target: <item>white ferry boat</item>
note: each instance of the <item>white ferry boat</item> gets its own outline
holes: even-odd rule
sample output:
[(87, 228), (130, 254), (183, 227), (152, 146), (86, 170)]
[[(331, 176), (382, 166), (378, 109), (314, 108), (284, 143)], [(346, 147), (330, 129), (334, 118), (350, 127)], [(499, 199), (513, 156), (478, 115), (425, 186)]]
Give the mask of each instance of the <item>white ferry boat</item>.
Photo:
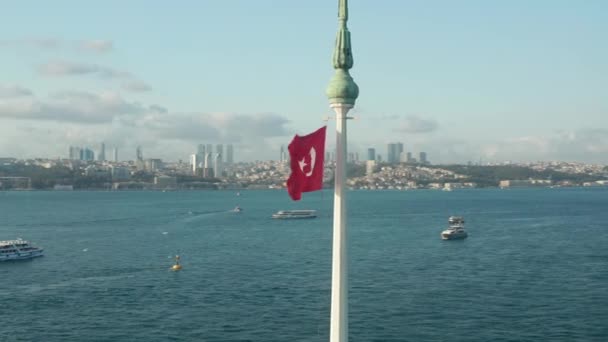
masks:
[(43, 249), (36, 247), (32, 246), (29, 242), (21, 239), (11, 240), (0, 241), (0, 261), (18, 260), (35, 258), (36, 257), (43, 256)]
[(316, 210), (282, 210), (272, 215), (272, 218), (277, 219), (302, 219), (315, 218), (316, 216)]
[(468, 235), (464, 228), (464, 224), (465, 222), (463, 218), (458, 216), (450, 216), (448, 220), (449, 225), (448, 228), (441, 233), (441, 239), (445, 240), (465, 239)]

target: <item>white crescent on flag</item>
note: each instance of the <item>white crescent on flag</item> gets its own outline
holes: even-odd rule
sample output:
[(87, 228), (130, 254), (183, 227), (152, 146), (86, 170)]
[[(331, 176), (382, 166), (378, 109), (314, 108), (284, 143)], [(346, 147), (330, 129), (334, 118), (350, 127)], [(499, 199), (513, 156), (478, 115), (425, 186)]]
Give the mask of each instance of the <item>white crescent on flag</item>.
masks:
[(316, 150), (312, 146), (309, 152), (309, 153), (311, 161), (310, 164), (310, 171), (308, 172), (304, 172), (304, 167), (307, 165), (304, 158), (300, 161), (298, 162), (301, 170), (305, 175), (306, 177), (310, 177), (312, 174), (315, 166), (316, 158)]

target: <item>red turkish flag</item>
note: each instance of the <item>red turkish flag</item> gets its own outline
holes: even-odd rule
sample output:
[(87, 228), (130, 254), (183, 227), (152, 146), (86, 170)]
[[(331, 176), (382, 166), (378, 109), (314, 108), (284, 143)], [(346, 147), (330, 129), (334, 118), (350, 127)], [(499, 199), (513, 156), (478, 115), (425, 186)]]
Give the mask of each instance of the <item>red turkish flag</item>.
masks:
[(290, 155), (291, 174), (287, 182), (287, 189), (291, 198), (296, 201), (301, 199), (301, 192), (307, 192), (321, 190), (323, 185), (323, 177), (325, 148), (326, 126), (325, 126), (310, 134), (305, 136), (295, 136), (288, 147)]

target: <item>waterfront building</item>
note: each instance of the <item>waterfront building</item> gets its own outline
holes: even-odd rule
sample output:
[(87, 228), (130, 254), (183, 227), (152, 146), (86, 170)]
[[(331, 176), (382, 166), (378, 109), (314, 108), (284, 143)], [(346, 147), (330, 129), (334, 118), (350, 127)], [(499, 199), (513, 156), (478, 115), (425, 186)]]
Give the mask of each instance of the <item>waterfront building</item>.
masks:
[(177, 178), (172, 176), (161, 175), (159, 176), (154, 177), (154, 183), (156, 187), (156, 188), (163, 189), (173, 189), (177, 187)]
[(163, 168), (163, 164), (161, 159), (146, 159), (144, 163), (144, 168), (146, 171), (153, 172), (159, 170)]
[(375, 170), (376, 165), (376, 161), (374, 160), (367, 160), (366, 163), (366, 175), (369, 176), (373, 174)]
[(113, 181), (128, 180), (130, 177), (130, 172), (128, 168), (119, 166), (112, 166), (110, 169), (111, 176)]
[(512, 187), (529, 187), (550, 186), (554, 183), (549, 179), (529, 179), (527, 180), (501, 180), (499, 183), (499, 187), (503, 188)]

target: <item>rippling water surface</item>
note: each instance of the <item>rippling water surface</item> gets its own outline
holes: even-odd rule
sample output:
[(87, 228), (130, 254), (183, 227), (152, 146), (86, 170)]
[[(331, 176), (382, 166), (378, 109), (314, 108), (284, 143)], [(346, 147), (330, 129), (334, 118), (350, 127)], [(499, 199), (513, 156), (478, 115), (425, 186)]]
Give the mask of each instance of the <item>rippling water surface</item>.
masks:
[[(328, 341), (329, 322), (332, 210), (333, 193), (329, 191), (305, 194), (302, 202), (291, 202), (284, 191), (223, 191), (197, 192), (0, 192), (0, 239), (23, 237), (45, 248), (46, 257), (29, 261), (0, 263), (0, 341)], [(608, 341), (608, 191), (600, 189), (518, 189), (494, 190), (349, 192), (350, 296), (350, 341)], [(469, 236), (465, 241), (442, 241), (439, 236), (450, 215), (464, 215)], [(286, 222), (269, 218), (278, 209), (318, 209), (319, 219)], [(181, 272), (169, 272), (174, 254), (181, 255), (184, 268)], [(245, 210), (239, 214), (231, 211), (237, 204)]]

